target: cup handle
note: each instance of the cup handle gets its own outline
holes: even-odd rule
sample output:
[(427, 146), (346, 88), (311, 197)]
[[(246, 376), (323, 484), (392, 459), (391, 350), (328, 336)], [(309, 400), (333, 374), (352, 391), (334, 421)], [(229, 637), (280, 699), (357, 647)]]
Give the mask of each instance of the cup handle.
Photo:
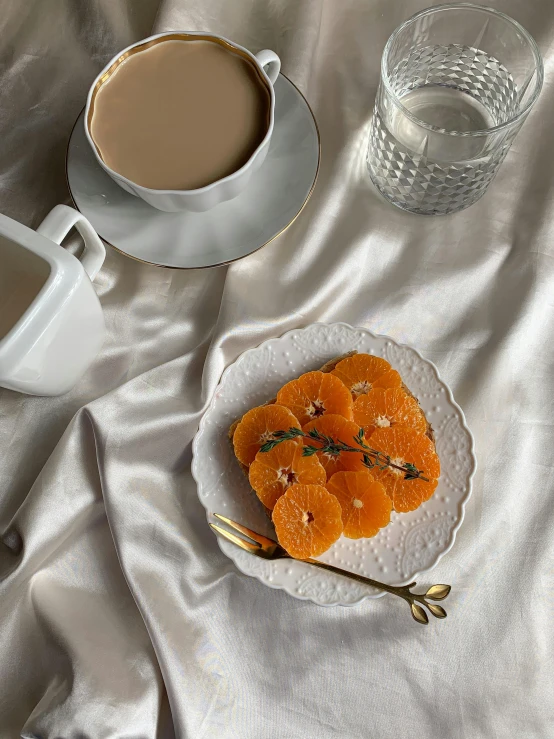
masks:
[(37, 228), (37, 232), (59, 245), (74, 226), (84, 239), (85, 248), (80, 260), (89, 278), (93, 281), (100, 269), (105, 259), (106, 253), (104, 245), (88, 220), (76, 210), (66, 205), (61, 204), (54, 207)]
[(266, 73), (272, 85), (274, 85), (278, 77), (281, 66), (281, 62), (279, 57), (275, 52), (266, 49), (255, 54), (255, 58)]

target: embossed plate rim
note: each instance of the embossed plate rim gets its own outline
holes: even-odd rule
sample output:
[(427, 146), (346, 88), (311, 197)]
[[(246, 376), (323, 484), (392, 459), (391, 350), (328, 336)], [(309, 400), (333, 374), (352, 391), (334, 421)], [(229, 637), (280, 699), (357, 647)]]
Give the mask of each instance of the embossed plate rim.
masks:
[[(457, 504), (457, 518), (453, 523), (446, 546), (437, 553), (429, 566), (418, 570), (402, 580), (393, 580), (394, 584), (405, 584), (430, 571), (454, 545), (457, 533), (463, 522), (465, 515), (465, 508), (472, 492), (472, 485), (476, 467), (476, 459), (474, 449), (474, 438), (467, 424), (463, 411), (454, 399), (451, 389), (441, 377), (435, 364), (422, 356), (420, 352), (412, 346), (398, 342), (393, 338), (384, 334), (376, 334), (364, 327), (350, 325), (344, 322), (337, 322), (329, 324), (319, 322), (291, 329), (280, 336), (272, 337), (255, 347), (249, 348), (225, 369), (207, 408), (200, 421), (192, 446), (193, 457), (191, 471), (196, 482), (199, 499), (206, 510), (207, 521), (215, 521), (201, 494), (203, 482), (198, 465), (202, 438), (205, 433), (208, 419), (217, 402), (219, 393), (236, 364), (243, 361), (249, 356), (266, 350), (271, 351), (271, 344), (276, 341), (294, 340), (300, 334), (319, 329), (331, 332), (335, 329), (343, 328), (349, 331), (365, 334), (372, 340), (395, 346), (402, 350), (413, 352), (422, 363), (430, 367), (436, 381), (445, 395), (444, 399), (458, 418), (462, 430), (467, 435), (468, 445), (467, 454), (471, 467), (467, 476), (464, 480), (465, 492)], [(248, 576), (253, 577), (272, 589), (283, 590), (299, 600), (308, 600), (325, 607), (331, 607), (337, 605), (350, 606), (357, 605), (367, 599), (381, 598), (384, 593), (372, 592), (364, 593), (355, 600), (344, 602), (337, 600), (330, 602), (323, 602), (312, 595), (305, 595), (289, 590), (286, 584), (269, 582), (263, 574), (246, 570), (242, 565), (237, 555), (242, 551), (218, 538), (218, 543), (222, 552), (233, 561), (239, 570)], [(322, 577), (334, 580), (343, 580), (339, 576), (323, 573)], [(344, 347), (347, 352), (352, 347)], [(296, 566), (303, 564), (295, 561)]]

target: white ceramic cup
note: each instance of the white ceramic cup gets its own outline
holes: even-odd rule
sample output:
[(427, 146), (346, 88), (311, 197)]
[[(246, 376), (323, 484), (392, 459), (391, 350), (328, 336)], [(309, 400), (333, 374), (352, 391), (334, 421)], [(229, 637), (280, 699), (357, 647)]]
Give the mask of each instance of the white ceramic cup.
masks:
[[(246, 49), (220, 36), (198, 32), (180, 32), (175, 31), (155, 35), (131, 45), (116, 55), (106, 66), (94, 81), (88, 94), (84, 118), (85, 134), (99, 164), (119, 186), (128, 192), (142, 199), (157, 209), (168, 212), (176, 212), (185, 210), (196, 211), (205, 211), (220, 203), (236, 197), (248, 184), (253, 173), (258, 170), (266, 158), (274, 126), (274, 116), (275, 98), (273, 86), (279, 74), (281, 64), (278, 56), (273, 51), (263, 50), (254, 55)], [(115, 171), (105, 164), (94, 142), (90, 130), (95, 97), (100, 88), (129, 56), (168, 40), (189, 40), (196, 39), (213, 41), (247, 58), (255, 65), (266, 84), (270, 95), (270, 121), (266, 135), (248, 161), (237, 171), (204, 187), (192, 190), (162, 190), (148, 188), (138, 185)]]
[[(49, 396), (60, 395), (71, 389), (93, 361), (104, 341), (105, 327), (102, 308), (91, 282), (97, 274), (105, 259), (105, 247), (86, 218), (74, 209), (64, 205), (58, 205), (49, 213), (36, 232), (0, 213), (0, 347), (0, 386), (28, 394)], [(76, 228), (84, 239), (85, 248), (80, 260), (59, 245), (72, 227)]]

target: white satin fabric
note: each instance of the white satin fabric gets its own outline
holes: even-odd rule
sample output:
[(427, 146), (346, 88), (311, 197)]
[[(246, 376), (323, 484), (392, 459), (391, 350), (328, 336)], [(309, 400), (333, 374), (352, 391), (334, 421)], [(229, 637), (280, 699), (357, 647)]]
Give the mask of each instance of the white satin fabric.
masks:
[[(71, 393), (58, 399), (34, 398), (0, 390), (0, 736), (51, 739), (314, 739), (431, 736), (453, 739), (554, 738), (554, 589), (553, 422), (554, 154), (553, 121), (554, 5), (546, 0), (501, 0), (493, 4), (518, 19), (534, 35), (545, 55), (546, 83), (541, 96), (485, 198), (466, 211), (443, 219), (412, 216), (382, 201), (370, 184), (364, 163), (368, 123), (378, 80), (381, 51), (392, 29), (427, 2), (378, 0), (164, 0), (154, 21), (158, 2), (97, 0), (75, 3), (4, 0), (0, 17), (3, 62), (0, 66), (0, 211), (35, 228), (51, 206), (68, 198), (64, 177), (64, 147), (91, 80), (117, 50), (155, 30), (213, 30), (253, 50), (272, 48), (281, 56), (284, 72), (304, 91), (322, 130), (322, 159), (319, 183), (305, 212), (283, 236), (254, 255), (227, 268), (189, 272), (148, 268), (111, 250), (95, 284), (105, 312), (109, 335), (100, 357)], [(239, 573), (221, 553), (207, 524), (190, 473), (191, 440), (223, 369), (244, 350), (292, 328), (313, 322), (338, 320), (367, 327), (413, 345), (437, 364), (466, 414), (475, 437), (479, 466), (465, 521), (453, 549), (421, 583), (452, 583), (447, 620), (422, 627), (411, 620), (406, 604), (387, 597), (352, 608), (325, 609), (269, 589)]]

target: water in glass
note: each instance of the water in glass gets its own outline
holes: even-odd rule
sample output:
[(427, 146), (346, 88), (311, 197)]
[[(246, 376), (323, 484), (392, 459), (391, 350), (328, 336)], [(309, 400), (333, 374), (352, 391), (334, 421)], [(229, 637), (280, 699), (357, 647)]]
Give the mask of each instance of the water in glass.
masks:
[(424, 46), (412, 51), (395, 66), (389, 77), (394, 97), (386, 94), (381, 83), (372, 123), (368, 153), (368, 168), (373, 181), (386, 197), (404, 209), (427, 214), (446, 214), (472, 204), (484, 193), (508, 150), (515, 131), (507, 131), (491, 137), (490, 129), (507, 120), (517, 111), (518, 89), (508, 70), (494, 57), (476, 48), (458, 44)]

